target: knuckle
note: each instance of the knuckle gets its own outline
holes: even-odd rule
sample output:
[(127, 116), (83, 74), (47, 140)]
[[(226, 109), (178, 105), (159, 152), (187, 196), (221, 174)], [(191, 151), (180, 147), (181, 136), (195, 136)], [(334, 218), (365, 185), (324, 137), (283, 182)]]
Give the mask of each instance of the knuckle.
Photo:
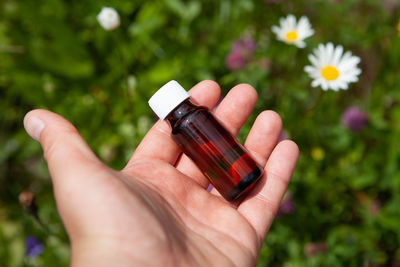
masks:
[(255, 197), (260, 201), (265, 208), (265, 209), (269, 211), (273, 214), (276, 214), (279, 207), (279, 203), (276, 203), (278, 202), (272, 200), (266, 196), (262, 194), (257, 194)]
[(269, 170), (267, 174), (268, 178), (273, 179), (280, 182), (285, 188), (288, 186), (291, 176), (287, 177), (278, 173), (278, 172), (273, 170)]
[(75, 138), (79, 134), (75, 127), (66, 127), (62, 129), (55, 129), (51, 126), (44, 128), (41, 137), (41, 142), (43, 147), (44, 155), (45, 160), (47, 161), (51, 158), (57, 153), (63, 152), (63, 147), (70, 147), (69, 142)]

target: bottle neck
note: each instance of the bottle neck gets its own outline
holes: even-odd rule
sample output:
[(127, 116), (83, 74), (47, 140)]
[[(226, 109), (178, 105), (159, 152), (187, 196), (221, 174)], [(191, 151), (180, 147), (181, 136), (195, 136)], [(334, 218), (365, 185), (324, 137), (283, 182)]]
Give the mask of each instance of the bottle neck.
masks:
[(199, 107), (190, 102), (189, 99), (187, 99), (180, 104), (173, 110), (169, 113), (165, 119), (168, 120), (173, 129), (177, 121), (181, 119), (188, 114), (195, 110), (199, 108)]

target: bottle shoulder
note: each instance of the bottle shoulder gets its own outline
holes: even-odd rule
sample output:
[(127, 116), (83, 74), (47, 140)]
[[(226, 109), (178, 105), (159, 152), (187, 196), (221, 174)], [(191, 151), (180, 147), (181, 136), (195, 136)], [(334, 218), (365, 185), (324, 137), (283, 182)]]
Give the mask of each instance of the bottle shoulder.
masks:
[(207, 107), (203, 106), (196, 106), (196, 107), (192, 109), (185, 114), (175, 122), (173, 126), (171, 125), (173, 130), (176, 129), (181, 129), (187, 127), (193, 127), (193, 124), (199, 123), (201, 121), (208, 118), (210, 116), (212, 116), (209, 109)]

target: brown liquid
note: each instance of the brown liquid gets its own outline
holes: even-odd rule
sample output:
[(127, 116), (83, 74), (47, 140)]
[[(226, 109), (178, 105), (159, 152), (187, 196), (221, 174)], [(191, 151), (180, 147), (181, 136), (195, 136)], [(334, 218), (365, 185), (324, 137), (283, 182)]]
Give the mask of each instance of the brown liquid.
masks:
[(169, 114), (166, 119), (170, 122), (172, 129), (172, 139), (178, 144), (181, 149), (198, 167), (225, 199), (231, 201), (237, 198), (252, 188), (257, 180), (261, 177), (263, 171), (250, 156), (243, 146), (238, 143), (235, 139), (214, 117), (206, 107), (199, 107), (187, 100), (182, 103)]

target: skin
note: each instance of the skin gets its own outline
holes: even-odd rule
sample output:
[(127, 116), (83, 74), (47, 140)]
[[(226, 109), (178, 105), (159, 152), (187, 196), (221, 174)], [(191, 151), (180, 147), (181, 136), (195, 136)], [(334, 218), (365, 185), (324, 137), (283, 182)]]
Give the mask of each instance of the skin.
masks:
[[(170, 127), (165, 121), (158, 121), (148, 132), (123, 170), (117, 171), (109, 168), (98, 159), (71, 123), (57, 114), (44, 110), (33, 110), (25, 116), (24, 123), (29, 133), (29, 122), (34, 118), (44, 122), (44, 127), (37, 139), (42, 146), (52, 179), (57, 207), (71, 242), (71, 266), (255, 266), (264, 239), (273, 220), (297, 162), (299, 152), (296, 144), (288, 139), (276, 144), (283, 125), (278, 114), (272, 111), (265, 111), (259, 114), (245, 142), (245, 146), (256, 161), (265, 168), (264, 175), (250, 194), (240, 202), (230, 203), (223, 199), (215, 190), (207, 192), (208, 181), (185, 155), (179, 158), (179, 149), (170, 137)], [(251, 112), (257, 100), (257, 93), (250, 85), (240, 84), (231, 89), (213, 113), (235, 136)], [(199, 104), (213, 108), (220, 96), (220, 87), (214, 81), (202, 81), (190, 90), (193, 99)]]

